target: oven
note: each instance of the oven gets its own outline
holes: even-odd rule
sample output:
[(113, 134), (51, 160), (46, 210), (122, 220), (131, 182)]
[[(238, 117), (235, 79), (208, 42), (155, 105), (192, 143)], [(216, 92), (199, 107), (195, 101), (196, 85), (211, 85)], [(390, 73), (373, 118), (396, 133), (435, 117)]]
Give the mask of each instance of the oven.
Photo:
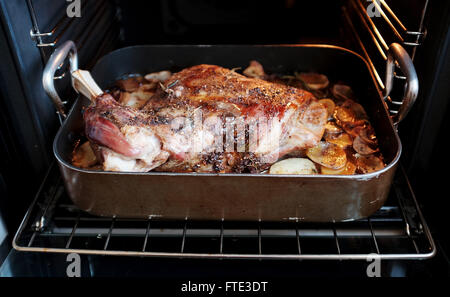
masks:
[[(1, 33), (0, 48), (2, 59), (0, 67), (1, 172), (0, 179), (0, 276), (142, 276), (179, 279), (234, 278), (270, 279), (277, 277), (324, 276), (333, 277), (345, 275), (361, 277), (382, 276), (449, 276), (449, 239), (445, 226), (448, 202), (445, 196), (446, 168), (450, 165), (446, 153), (450, 66), (450, 2), (429, 0), (399, 1), (375, 0), (305, 1), (296, 0), (274, 1), (132, 1), (117, 0), (53, 1), (34, 0), (12, 1), (0, 0)], [(394, 63), (392, 83), (387, 85), (385, 80), (390, 44), (397, 43), (404, 48), (413, 62), (420, 86), (417, 98), (406, 116), (395, 126), (402, 142), (402, 155), (385, 203), (375, 214), (352, 221), (304, 222), (300, 218), (272, 221), (253, 219), (249, 221), (218, 219), (198, 220), (189, 218), (164, 220), (154, 216), (139, 218), (93, 215), (79, 209), (70, 198), (52, 149), (54, 139), (65, 118), (46, 93), (42, 84), (43, 71), (53, 52), (70, 40), (77, 46), (79, 68), (91, 70), (99, 59), (117, 49), (129, 46), (163, 45), (185, 55), (183, 48), (207, 48), (211, 46), (300, 45), (324, 44), (349, 50), (364, 59), (378, 89), (384, 94), (384, 105), (395, 122), (402, 111), (404, 93), (408, 88), (408, 78), (398, 63)], [(57, 67), (52, 79), (61, 99), (61, 107), (68, 111), (79, 96), (71, 87), (69, 59)], [(82, 262), (80, 268), (72, 271), (67, 268), (74, 260)], [(380, 269), (372, 269), (374, 263), (380, 263)]]

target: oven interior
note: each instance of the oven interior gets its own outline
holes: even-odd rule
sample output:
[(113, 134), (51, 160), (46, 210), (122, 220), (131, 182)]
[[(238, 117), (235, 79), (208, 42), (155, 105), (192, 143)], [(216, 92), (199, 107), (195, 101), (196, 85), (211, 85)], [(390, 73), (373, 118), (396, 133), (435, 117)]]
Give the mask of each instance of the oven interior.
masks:
[[(1, 183), (0, 216), (8, 234), (1, 248), (9, 251), (11, 241), (20, 250), (41, 252), (45, 250), (66, 253), (76, 250), (95, 255), (119, 255), (214, 259), (254, 259), (365, 260), (369, 254), (377, 254), (385, 260), (425, 260), (448, 250), (448, 239), (443, 234), (439, 219), (445, 213), (437, 194), (443, 178), (437, 171), (449, 165), (448, 158), (439, 158), (445, 151), (443, 144), (447, 122), (449, 91), (446, 87), (450, 79), (449, 29), (450, 5), (444, 1), (421, 0), (407, 1), (368, 0), (310, 1), (217, 1), (199, 0), (144, 1), (81, 1), (79, 17), (68, 17), (69, 3), (62, 1), (53, 6), (42, 0), (12, 1), (0, 0), (1, 13), (0, 52), (5, 58), (0, 74), (0, 122), (2, 155), (6, 156), (1, 163)], [(387, 203), (373, 217), (350, 223), (308, 224), (293, 221), (276, 223), (255, 222), (251, 223), (219, 221), (209, 222), (182, 221), (166, 222), (153, 218), (146, 220), (128, 220), (94, 217), (77, 210), (68, 199), (52, 155), (52, 142), (62, 120), (42, 88), (41, 80), (42, 70), (51, 53), (60, 44), (69, 39), (75, 42), (79, 51), (80, 68), (89, 69), (107, 52), (121, 47), (145, 44), (280, 44), (323, 43), (341, 46), (357, 52), (369, 62), (381, 90), (383, 90), (387, 48), (393, 41), (402, 44), (413, 60), (420, 79), (420, 92), (416, 103), (409, 115), (398, 127), (403, 146), (403, 157)], [(54, 80), (69, 109), (77, 96), (71, 89), (66, 65), (62, 65)], [(393, 92), (386, 99), (386, 106), (394, 116), (398, 110), (405, 85), (405, 78), (397, 68)], [(448, 264), (432, 264), (448, 272)], [(386, 275), (395, 275), (392, 266)], [(423, 217), (429, 218), (430, 229)]]

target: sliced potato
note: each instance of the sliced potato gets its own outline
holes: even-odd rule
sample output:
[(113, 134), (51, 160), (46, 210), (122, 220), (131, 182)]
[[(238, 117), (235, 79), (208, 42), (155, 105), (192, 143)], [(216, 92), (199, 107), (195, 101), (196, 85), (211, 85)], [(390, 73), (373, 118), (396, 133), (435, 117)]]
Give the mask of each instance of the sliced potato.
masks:
[(342, 128), (341, 128), (334, 122), (332, 122), (328, 121), (325, 126), (325, 133), (328, 134), (339, 134), (343, 132)]
[(321, 174), (332, 175), (352, 175), (354, 174), (356, 170), (356, 166), (353, 162), (347, 161), (346, 165), (343, 168), (335, 170), (322, 166), (320, 167), (321, 171)]
[(244, 75), (248, 77), (263, 79), (266, 75), (263, 67), (259, 62), (253, 60), (252, 62), (251, 60), (249, 67), (246, 68), (243, 72)]
[(331, 89), (331, 91), (333, 95), (336, 99), (345, 101), (348, 100), (354, 100), (354, 95), (352, 90), (349, 86), (341, 84), (335, 84)]
[(337, 123), (345, 129), (345, 125), (353, 127), (362, 125), (367, 124), (368, 117), (361, 105), (353, 101), (347, 100), (343, 104), (336, 106), (333, 116), (336, 119)]
[(357, 121), (362, 120), (367, 120), (368, 118), (367, 114), (364, 109), (362, 105), (351, 100), (346, 100), (341, 106), (349, 109), (353, 112), (354, 116)]
[(77, 167), (84, 168), (88, 168), (96, 164), (97, 163), (97, 159), (90, 145), (89, 141), (87, 141), (81, 145), (77, 146), (75, 150), (72, 157), (72, 164)]
[(145, 83), (140, 86), (138, 90), (138, 91), (143, 92), (154, 92), (156, 91), (158, 86), (160, 84), (154, 81), (153, 81), (151, 82)]
[(339, 124), (342, 123), (351, 123), (353, 122), (355, 117), (354, 116), (353, 112), (348, 108), (343, 107), (341, 106), (337, 106), (335, 110), (333, 116)]
[(145, 75), (145, 79), (149, 81), (165, 82), (165, 81), (171, 77), (172, 73), (169, 71), (159, 71), (161, 72), (148, 73), (150, 74)]
[(319, 164), (328, 168), (335, 169), (339, 169), (345, 166), (347, 159), (345, 151), (342, 148), (335, 144), (322, 141), (316, 146), (308, 149), (306, 153), (309, 158), (315, 162)]
[(342, 128), (346, 133), (355, 138), (356, 137), (359, 135), (361, 130), (365, 128), (366, 124), (367, 123), (356, 123), (356, 124), (348, 122), (349, 123), (340, 123)]
[(325, 88), (329, 85), (329, 81), (327, 77), (327, 76), (321, 74), (315, 73), (298, 73), (300, 74), (296, 74), (296, 77), (302, 81), (308, 89), (313, 90), (320, 90)]
[(342, 133), (337, 135), (329, 134), (325, 134), (325, 136), (324, 137), (327, 142), (335, 144), (342, 148), (345, 148), (353, 145), (353, 141), (351, 137), (346, 133)]
[(291, 158), (287, 159), (274, 163), (270, 168), (269, 173), (272, 174), (317, 174), (318, 172), (314, 163), (308, 159), (304, 158)]
[(366, 155), (368, 156), (356, 154), (357, 165), (357, 169), (363, 173), (368, 173), (377, 171), (383, 169), (385, 166), (383, 161), (378, 157), (374, 155)]
[(328, 117), (331, 118), (332, 118), (333, 114), (334, 114), (335, 104), (331, 99), (322, 99), (318, 102), (322, 104), (327, 108), (328, 113)]
[(121, 92), (119, 100), (119, 103), (124, 106), (127, 106), (138, 109), (145, 105), (145, 104), (151, 97), (154, 93), (152, 92), (147, 92), (137, 91), (132, 93), (126, 92)]
[(362, 155), (368, 155), (377, 152), (377, 150), (372, 148), (370, 144), (365, 141), (364, 140), (361, 136), (358, 136), (354, 139), (353, 144), (353, 149), (358, 153)]
[(360, 136), (362, 140), (371, 145), (375, 146), (377, 145), (377, 141), (376, 137), (375, 132), (372, 126), (370, 125), (371, 124), (367, 125), (362, 129), (359, 130), (358, 136)]
[(144, 81), (144, 78), (141, 76), (132, 76), (125, 79), (120, 80), (116, 81), (116, 85), (122, 90), (124, 91), (131, 92), (137, 91)]

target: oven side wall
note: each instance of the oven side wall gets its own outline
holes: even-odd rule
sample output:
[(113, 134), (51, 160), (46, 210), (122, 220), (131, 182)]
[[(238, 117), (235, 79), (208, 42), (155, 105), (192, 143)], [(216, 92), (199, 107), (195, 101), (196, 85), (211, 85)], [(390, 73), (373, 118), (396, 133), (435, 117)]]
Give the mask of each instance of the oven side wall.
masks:
[[(0, 154), (0, 216), (4, 221), (8, 234), (14, 234), (23, 215), (30, 204), (50, 165), (54, 161), (52, 147), (54, 137), (60, 125), (54, 106), (42, 87), (42, 73), (47, 60), (54, 49), (53, 47), (37, 47), (37, 40), (32, 38), (30, 33), (38, 27), (40, 32), (49, 32), (58, 27), (56, 34), (42, 41), (46, 43), (57, 42), (56, 46), (68, 39), (74, 39), (81, 48), (79, 55), (80, 66), (89, 69), (99, 57), (117, 46), (119, 31), (117, 25), (114, 1), (82, 1), (82, 16), (76, 19), (70, 18), (66, 13), (66, 7), (71, 3), (64, 1), (53, 1), (51, 6), (48, 1), (29, 0), (19, 1), (0, 0)], [(75, 98), (75, 92), (68, 88), (70, 81), (67, 75), (64, 79), (57, 81), (56, 85), (63, 99), (70, 101)], [(5, 240), (11, 242), (10, 237)]]

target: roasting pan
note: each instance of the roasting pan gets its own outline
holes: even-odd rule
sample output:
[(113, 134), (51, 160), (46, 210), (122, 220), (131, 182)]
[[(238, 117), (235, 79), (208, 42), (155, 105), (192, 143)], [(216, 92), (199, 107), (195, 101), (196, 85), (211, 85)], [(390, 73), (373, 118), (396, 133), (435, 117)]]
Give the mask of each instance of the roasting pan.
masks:
[[(78, 68), (76, 48), (69, 40), (53, 53), (44, 71), (43, 81), (45, 89), (55, 104), (58, 111), (65, 119), (54, 140), (53, 149), (62, 174), (67, 192), (77, 207), (93, 215), (123, 218), (148, 218), (206, 220), (240, 220), (330, 222), (354, 220), (369, 216), (378, 210), (387, 198), (402, 149), (395, 125), (406, 115), (418, 94), (418, 82), (413, 65), (406, 51), (397, 43), (390, 46), (386, 79), (386, 92), (381, 92), (369, 65), (361, 56), (347, 49), (328, 45), (278, 45), (262, 46), (200, 45), (136, 46), (118, 49), (102, 57), (92, 70), (92, 75), (102, 89), (109, 87), (117, 79), (126, 75), (137, 73), (143, 74), (163, 70), (175, 71), (201, 63), (218, 65), (229, 68), (246, 67), (250, 60), (258, 60), (268, 73), (291, 74), (295, 71), (312, 71), (325, 74), (333, 81), (341, 81), (350, 85), (369, 116), (378, 138), (380, 149), (387, 165), (384, 169), (373, 173), (349, 176), (327, 175), (279, 175), (245, 174), (171, 173), (152, 172), (146, 173), (102, 172), (80, 169), (71, 165), (71, 153), (83, 130), (82, 107), (89, 105), (89, 100), (80, 95), (66, 117), (63, 105), (53, 85), (54, 72), (69, 56), (71, 72)], [(407, 78), (407, 86), (399, 113), (392, 119), (384, 100), (391, 90), (395, 62)]]

